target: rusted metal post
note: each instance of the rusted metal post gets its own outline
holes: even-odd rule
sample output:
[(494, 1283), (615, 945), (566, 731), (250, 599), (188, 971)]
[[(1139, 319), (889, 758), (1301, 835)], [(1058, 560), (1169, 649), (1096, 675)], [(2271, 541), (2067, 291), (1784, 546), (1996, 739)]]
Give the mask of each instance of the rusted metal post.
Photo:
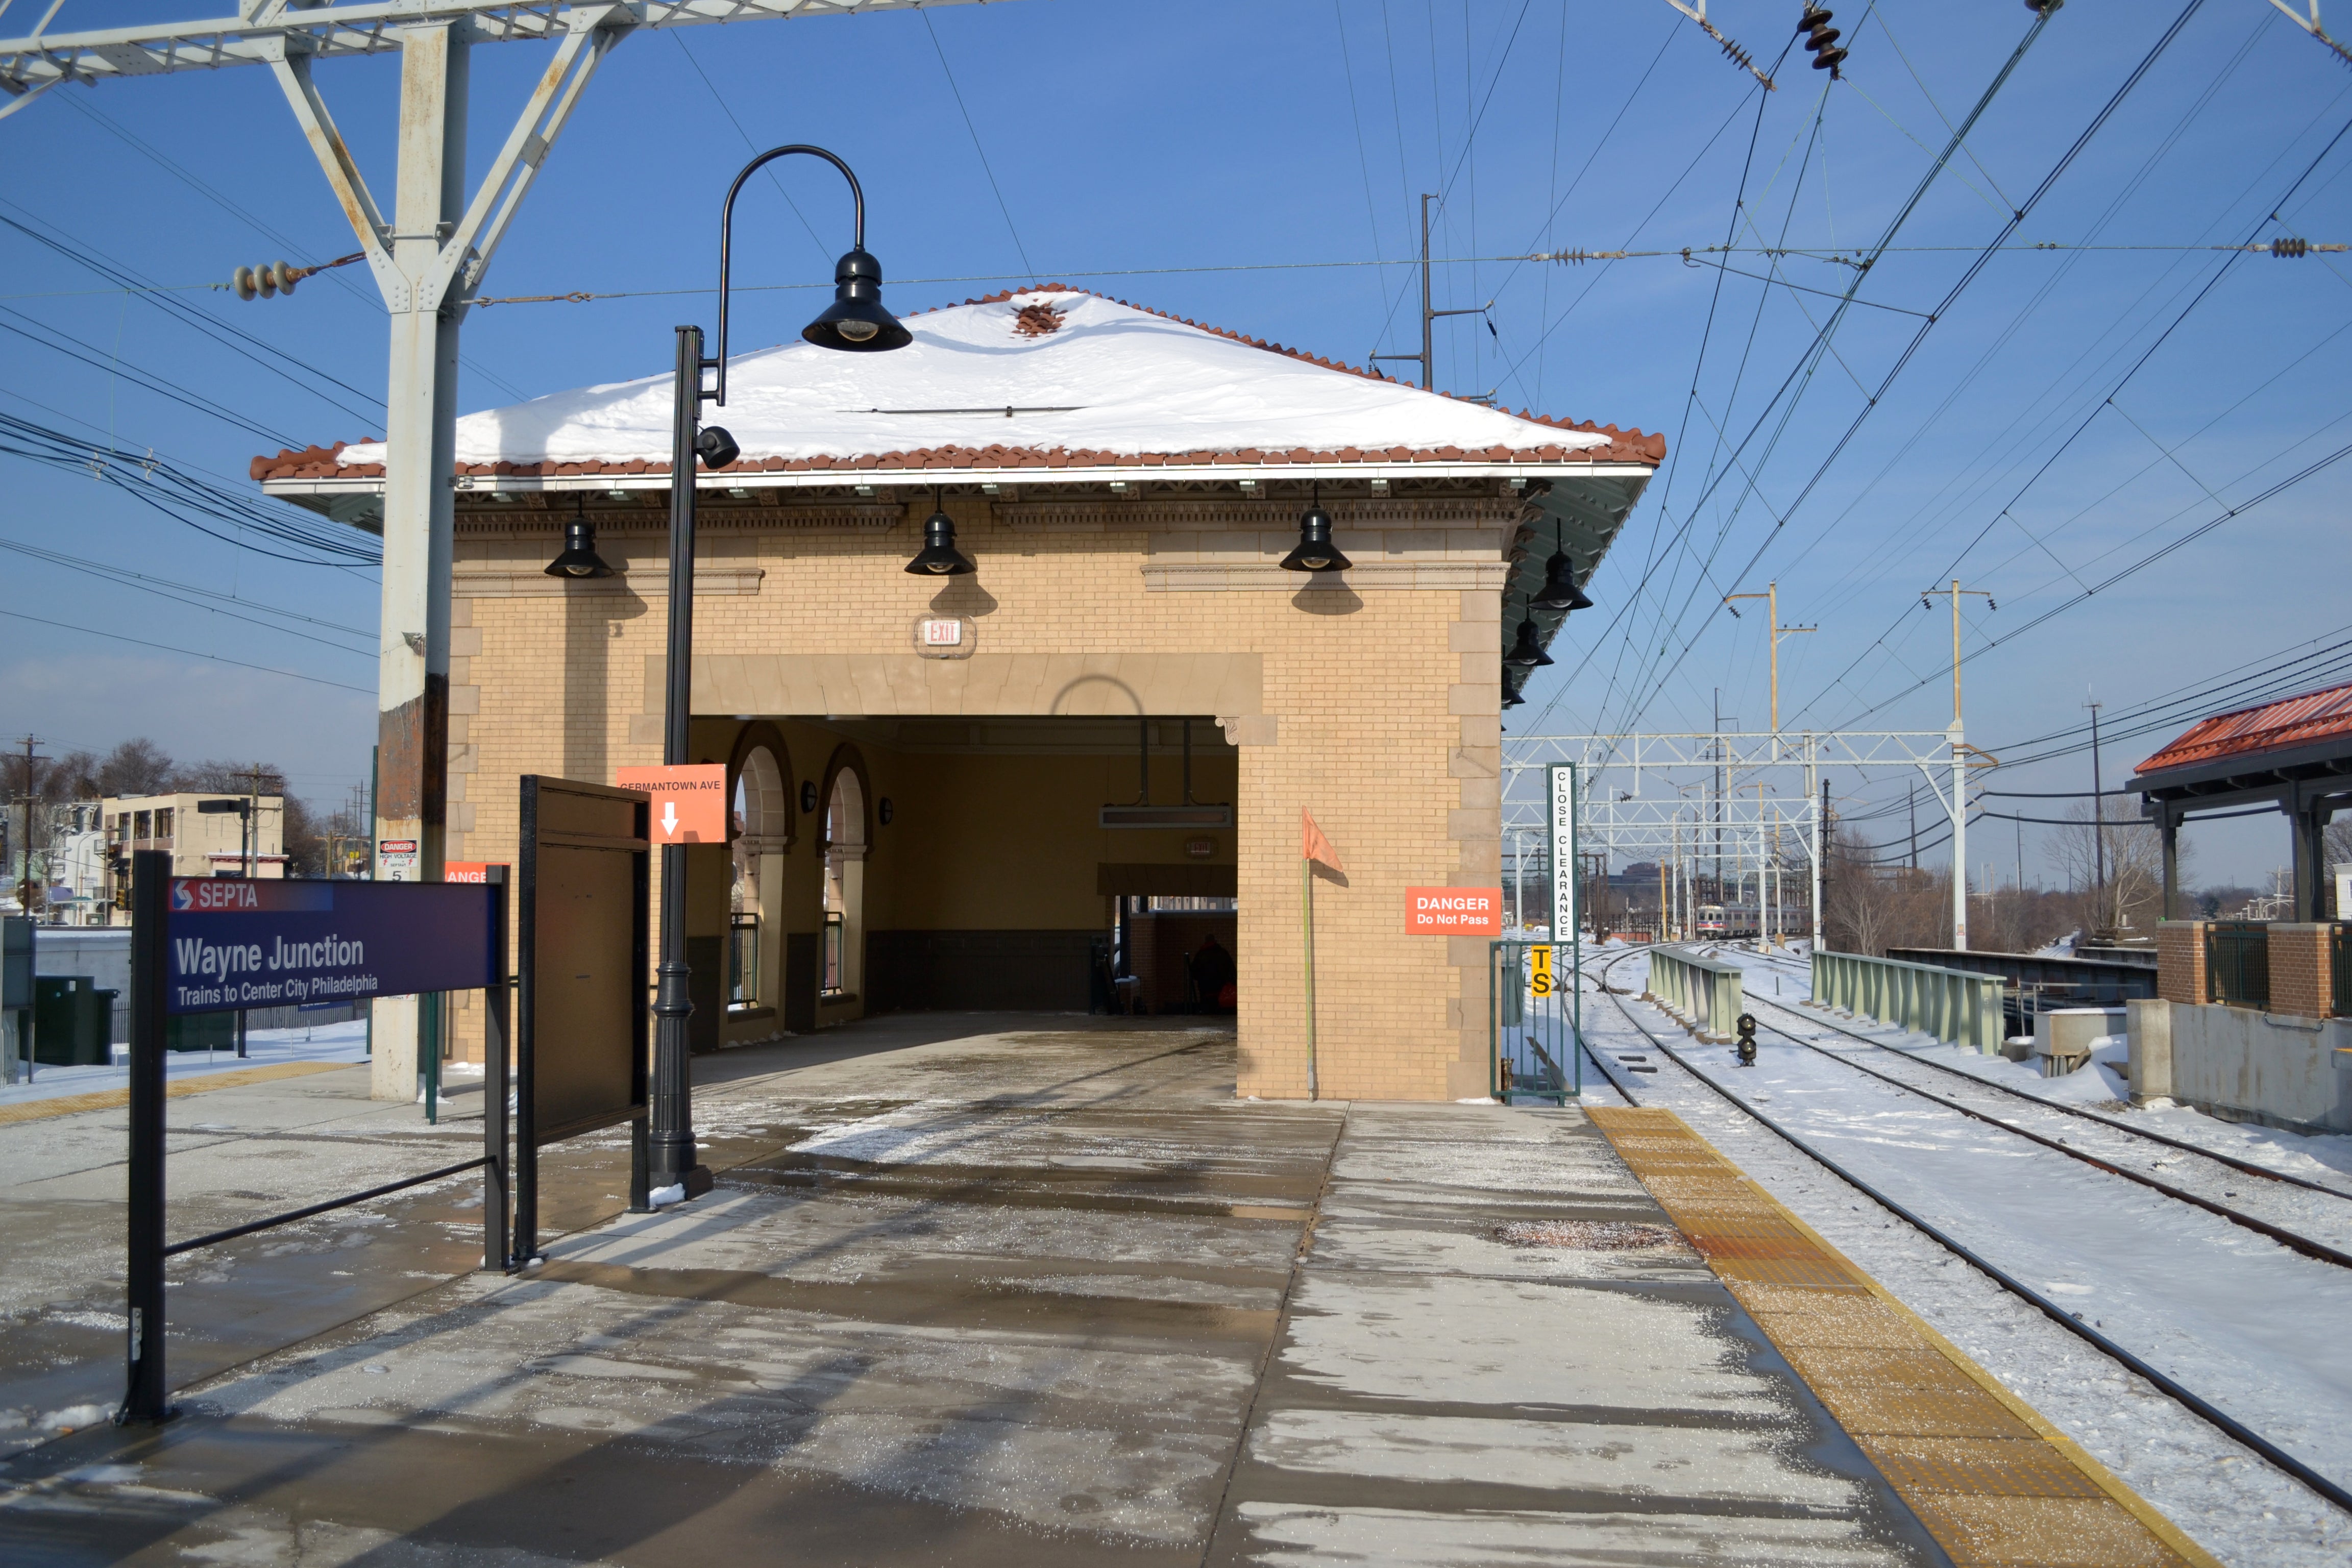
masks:
[[(446, 818), (447, 706), (458, 313), (430, 284), (448, 227), (463, 216), (468, 42), (461, 29), (444, 23), (403, 29), (397, 185), (388, 249), (406, 287), (390, 298), (383, 543), (379, 636), (379, 764), (375, 830), (378, 879), (441, 880)], [(415, 1096), (425, 999), (406, 996), (373, 1002), (372, 1093), (378, 1100), (408, 1100)], [(414, 851), (387, 861), (380, 848), (386, 841), (414, 843)]]

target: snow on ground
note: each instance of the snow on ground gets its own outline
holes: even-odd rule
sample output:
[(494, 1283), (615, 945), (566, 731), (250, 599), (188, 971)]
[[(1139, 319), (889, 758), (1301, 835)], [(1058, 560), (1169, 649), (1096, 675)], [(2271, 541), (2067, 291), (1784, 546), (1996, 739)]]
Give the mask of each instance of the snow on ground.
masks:
[[(2352, 1277), (2221, 1220), (1866, 1078), (1816, 1052), (1765, 1036), (1756, 1069), (1738, 1070), (1728, 1049), (1697, 1045), (1656, 1010), (1629, 997), (1628, 1005), (1694, 1063), (1843, 1165), (2338, 1481), (2352, 1477), (2352, 1339), (2324, 1326), (2352, 1322)], [(1645, 1100), (1672, 1109), (1899, 1297), (2226, 1561), (2264, 1564), (2338, 1564), (2352, 1552), (2352, 1521), (1879, 1207), (1668, 1063), (1657, 1075), (1626, 1079)], [(1610, 1005), (1585, 1009), (1591, 1043), (1602, 1054), (1647, 1049), (1649, 1042)], [(1610, 965), (1608, 984), (1639, 993), (1647, 963), (1633, 955)]]
[[(1904, 1052), (2055, 1103), (2098, 1110), (2126, 1126), (2137, 1126), (2273, 1170), (2352, 1191), (2352, 1135), (2308, 1135), (2205, 1115), (2163, 1099), (2137, 1108), (2128, 1104), (2128, 1037), (2109, 1036), (2094, 1042), (2094, 1067), (2054, 1079), (2042, 1079), (2035, 1064), (2012, 1062), (1859, 1018), (1836, 1016), (1837, 1026), (1904, 1048)], [(1749, 979), (1747, 994), (1792, 1005), (1809, 994), (1810, 980), (1804, 965), (1774, 961), (1749, 951), (1725, 949), (1721, 957), (1777, 977), (1779, 992)]]
[[(166, 1053), (166, 1081), (177, 1081), (207, 1074), (291, 1062), (359, 1062), (366, 1060), (367, 1023), (361, 1019), (248, 1032), (247, 1056), (241, 1059), (232, 1051)], [(36, 1065), (31, 1081), (0, 1086), (0, 1106), (128, 1087), (127, 1047), (115, 1046), (113, 1065), (72, 1067)]]

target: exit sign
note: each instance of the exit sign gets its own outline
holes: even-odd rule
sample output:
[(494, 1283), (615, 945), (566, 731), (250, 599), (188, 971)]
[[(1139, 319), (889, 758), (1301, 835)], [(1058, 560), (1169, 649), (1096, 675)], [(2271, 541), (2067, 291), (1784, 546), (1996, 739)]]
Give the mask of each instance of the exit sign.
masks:
[(925, 616), (913, 621), (912, 638), (917, 652), (925, 658), (945, 659), (965, 658), (971, 656), (977, 638), (977, 629), (971, 618), (959, 616)]

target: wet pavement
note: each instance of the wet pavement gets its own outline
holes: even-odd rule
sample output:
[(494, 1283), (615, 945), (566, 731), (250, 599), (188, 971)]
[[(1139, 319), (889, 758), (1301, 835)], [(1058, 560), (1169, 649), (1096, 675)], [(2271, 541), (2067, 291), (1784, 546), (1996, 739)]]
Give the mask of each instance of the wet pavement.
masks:
[[(548, 1151), (544, 1265), (515, 1279), (462, 1271), (479, 1250), (478, 1187), (462, 1179), (191, 1256), (171, 1293), (179, 1418), (158, 1429), (89, 1427), (24, 1448), (0, 1468), (0, 1556), (14, 1563), (509, 1563), (727, 1560), (814, 1563), (1939, 1563), (1935, 1547), (1578, 1111), (1236, 1101), (1230, 1033), (972, 1015), (893, 1019), (698, 1061), (697, 1119), (719, 1185), (704, 1199), (654, 1215), (622, 1215), (626, 1147), (611, 1135)], [(34, 1258), (1, 1285), (0, 1403), (26, 1422), (120, 1389), (120, 1112), (0, 1130), (19, 1182), (0, 1242)], [(174, 1102), (174, 1237), (467, 1156), (478, 1122), (423, 1131), (414, 1110), (337, 1098), (330, 1074)]]

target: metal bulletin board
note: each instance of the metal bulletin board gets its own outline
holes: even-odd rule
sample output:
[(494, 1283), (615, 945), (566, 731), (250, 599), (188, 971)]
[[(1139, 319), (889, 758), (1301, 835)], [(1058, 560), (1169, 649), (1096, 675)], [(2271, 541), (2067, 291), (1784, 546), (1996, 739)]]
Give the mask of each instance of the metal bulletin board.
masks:
[(520, 840), (517, 885), (519, 1003), (515, 1247), (519, 1258), (535, 1255), (538, 1148), (626, 1121), (634, 1123), (630, 1205), (646, 1207), (649, 1023), (646, 989), (650, 969), (650, 803), (644, 793), (567, 779), (526, 774), (520, 781)]

